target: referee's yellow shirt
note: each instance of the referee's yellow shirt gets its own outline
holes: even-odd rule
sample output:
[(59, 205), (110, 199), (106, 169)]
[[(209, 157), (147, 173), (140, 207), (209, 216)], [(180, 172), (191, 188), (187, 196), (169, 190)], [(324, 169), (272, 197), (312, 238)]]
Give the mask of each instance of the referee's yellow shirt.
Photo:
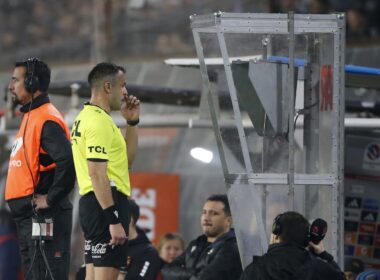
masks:
[(83, 109), (76, 118), (72, 130), (71, 139), (73, 155), (80, 195), (84, 195), (94, 190), (88, 170), (88, 160), (97, 161), (107, 161), (107, 175), (111, 186), (116, 186), (117, 190), (130, 197), (130, 182), (128, 168), (127, 149), (125, 140), (121, 132), (109, 114), (99, 107), (91, 104), (85, 104)]

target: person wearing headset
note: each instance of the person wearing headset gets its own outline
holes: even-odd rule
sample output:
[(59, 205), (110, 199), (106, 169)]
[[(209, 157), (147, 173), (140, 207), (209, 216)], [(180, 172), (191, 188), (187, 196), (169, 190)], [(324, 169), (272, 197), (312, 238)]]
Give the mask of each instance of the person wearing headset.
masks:
[[(26, 279), (68, 279), (72, 222), (72, 205), (68, 197), (70, 192), (73, 188), (75, 180), (75, 172), (71, 148), (69, 130), (62, 116), (50, 101), (47, 92), (50, 81), (50, 70), (47, 64), (34, 57), (21, 62), (16, 62), (9, 88), (14, 103), (21, 105), (22, 119), (20, 127), (17, 133), (12, 147), (5, 190), (5, 197), (17, 226), (23, 266), (23, 272)], [(32, 239), (32, 228), (33, 234), (35, 239)]]
[[(253, 262), (247, 266), (239, 280), (278, 280), (296, 279), (311, 280), (345, 280), (344, 275), (338, 266), (334, 261), (332, 256), (325, 251), (322, 242), (315, 244), (309, 241), (310, 224), (305, 217), (296, 212), (289, 211), (278, 215), (275, 219), (273, 224), (269, 247), (267, 253), (260, 257), (256, 256), (253, 257)], [(306, 250), (307, 246), (311, 247), (310, 251)]]

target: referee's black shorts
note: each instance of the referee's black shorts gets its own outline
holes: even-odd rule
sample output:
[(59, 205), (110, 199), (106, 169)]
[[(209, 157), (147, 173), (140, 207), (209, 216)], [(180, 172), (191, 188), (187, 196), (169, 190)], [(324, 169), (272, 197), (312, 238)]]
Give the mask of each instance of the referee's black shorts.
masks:
[[(93, 192), (91, 192), (81, 197), (79, 204), (79, 210), (80, 222), (84, 233), (85, 241), (85, 263), (88, 264), (92, 263), (96, 267), (112, 267), (119, 268), (127, 262), (127, 241), (122, 245), (118, 245), (113, 247), (109, 245), (111, 238), (109, 230), (109, 225), (106, 221), (103, 211)], [(128, 237), (129, 222), (130, 220), (130, 211), (128, 197), (122, 193), (117, 191), (115, 187), (112, 187), (112, 193), (114, 201), (119, 213), (119, 219), (121, 222)]]

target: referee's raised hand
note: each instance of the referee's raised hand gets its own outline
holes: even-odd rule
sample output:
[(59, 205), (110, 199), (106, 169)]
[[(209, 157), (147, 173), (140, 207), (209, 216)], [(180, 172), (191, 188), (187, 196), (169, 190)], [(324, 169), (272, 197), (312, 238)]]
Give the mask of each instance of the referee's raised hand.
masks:
[(130, 121), (134, 121), (139, 119), (140, 113), (140, 103), (139, 99), (135, 96), (134, 95), (130, 95), (126, 92), (125, 92), (121, 101), (121, 106), (120, 110), (122, 115), (126, 120)]

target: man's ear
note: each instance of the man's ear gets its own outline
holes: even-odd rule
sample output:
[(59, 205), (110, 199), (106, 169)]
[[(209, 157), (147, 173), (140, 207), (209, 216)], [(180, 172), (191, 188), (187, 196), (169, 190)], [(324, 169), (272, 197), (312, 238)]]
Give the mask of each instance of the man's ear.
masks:
[(280, 243), (280, 236), (278, 235), (276, 235), (272, 233), (271, 235), (269, 244), (273, 244)]
[(103, 85), (104, 89), (104, 91), (108, 94), (110, 94), (112, 86), (110, 82), (106, 81), (105, 81)]
[(230, 229), (232, 227), (233, 219), (232, 221), (232, 216), (231, 215), (227, 217), (227, 221), (229, 225)]

